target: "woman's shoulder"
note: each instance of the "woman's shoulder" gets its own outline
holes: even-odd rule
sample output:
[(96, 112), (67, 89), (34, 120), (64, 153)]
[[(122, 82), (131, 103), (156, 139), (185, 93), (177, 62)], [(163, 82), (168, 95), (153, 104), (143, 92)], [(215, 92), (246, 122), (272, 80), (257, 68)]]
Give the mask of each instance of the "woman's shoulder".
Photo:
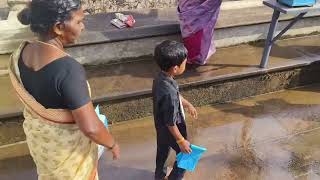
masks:
[(76, 70), (84, 71), (84, 67), (75, 59), (73, 57), (67, 56), (63, 56), (65, 57), (62, 57), (54, 61), (55, 62), (51, 65), (53, 65), (57, 67), (61, 70), (69, 72), (72, 72)]
[(55, 60), (56, 62), (57, 60), (57, 63), (65, 65), (69, 67), (82, 67), (82, 65), (74, 58), (70, 56), (66, 55), (67, 56), (64, 56)]
[(70, 80), (72, 81), (79, 78), (80, 76), (82, 79), (86, 78), (86, 73), (84, 67), (77, 61), (73, 58), (69, 56), (65, 56), (58, 59), (49, 64), (43, 69), (42, 73), (46, 74), (50, 77), (54, 76), (54, 79), (59, 80), (57, 81), (63, 82), (69, 79)]

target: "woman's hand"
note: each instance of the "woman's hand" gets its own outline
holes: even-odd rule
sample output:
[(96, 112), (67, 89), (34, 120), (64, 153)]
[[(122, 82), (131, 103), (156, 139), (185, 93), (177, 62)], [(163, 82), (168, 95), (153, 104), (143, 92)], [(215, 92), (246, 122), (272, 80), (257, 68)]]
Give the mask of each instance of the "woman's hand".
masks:
[(92, 104), (92, 102), (90, 102), (85, 105), (77, 109), (72, 111), (72, 114), (81, 131), (89, 138), (96, 143), (102, 145), (107, 148), (111, 150), (113, 155), (113, 159), (119, 159), (120, 155), (120, 150), (119, 146), (115, 141), (113, 137), (108, 130), (109, 129), (106, 129), (104, 125), (99, 119), (96, 113)]
[(120, 157), (120, 146), (117, 144), (115, 144), (115, 145), (112, 149), (111, 151), (113, 155), (113, 160), (118, 160)]

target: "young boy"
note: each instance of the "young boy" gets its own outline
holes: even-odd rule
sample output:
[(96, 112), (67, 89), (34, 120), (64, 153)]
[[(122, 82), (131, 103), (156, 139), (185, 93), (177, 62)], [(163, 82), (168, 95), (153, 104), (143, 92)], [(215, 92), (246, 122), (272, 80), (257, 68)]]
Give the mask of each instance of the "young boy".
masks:
[[(157, 148), (156, 163), (155, 178), (156, 180), (165, 179), (167, 170), (166, 163), (169, 154), (170, 148), (174, 149), (177, 155), (180, 152), (187, 153), (191, 153), (190, 143), (186, 140), (187, 138), (186, 122), (185, 121), (184, 108), (186, 108), (193, 118), (197, 119), (197, 112), (193, 105), (181, 96), (179, 92), (179, 88), (177, 83), (174, 79), (174, 77), (183, 73), (185, 69), (187, 58), (187, 51), (183, 44), (173, 41), (164, 41), (155, 48), (155, 59), (161, 70), (161, 71), (155, 79), (153, 83), (153, 101), (154, 119), (157, 136)], [(185, 170), (177, 167), (177, 163), (175, 162), (173, 169), (168, 177), (169, 180), (180, 180), (184, 177)]]

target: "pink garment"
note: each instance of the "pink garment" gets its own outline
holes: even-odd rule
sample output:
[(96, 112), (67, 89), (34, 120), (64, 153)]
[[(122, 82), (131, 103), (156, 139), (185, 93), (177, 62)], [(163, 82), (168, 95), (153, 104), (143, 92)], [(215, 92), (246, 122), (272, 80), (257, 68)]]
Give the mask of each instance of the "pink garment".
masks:
[(216, 24), (219, 13), (222, 0), (179, 0), (178, 5), (178, 14), (180, 21), (180, 26), (184, 45), (188, 50), (188, 64), (198, 64), (202, 65), (206, 64), (208, 58), (215, 53), (216, 50), (213, 39), (214, 35), (214, 28)]

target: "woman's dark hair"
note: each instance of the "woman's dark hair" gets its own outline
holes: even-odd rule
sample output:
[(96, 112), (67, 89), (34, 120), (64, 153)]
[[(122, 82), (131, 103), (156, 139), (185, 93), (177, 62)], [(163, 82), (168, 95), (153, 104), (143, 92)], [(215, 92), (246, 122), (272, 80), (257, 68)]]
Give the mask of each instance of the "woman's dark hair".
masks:
[(180, 66), (187, 57), (188, 52), (187, 50), (182, 43), (179, 43), (179, 42), (167, 40), (156, 46), (154, 54), (154, 57), (161, 70), (166, 71), (170, 70), (168, 69), (170, 68), (177, 65)]
[(25, 25), (30, 25), (31, 30), (36, 33), (44, 35), (48, 33), (55, 23), (59, 22), (63, 22), (71, 18), (71, 12), (77, 10), (81, 9), (81, 4), (80, 0), (32, 0), (28, 8), (26, 8), (19, 13), (18, 18), (21, 23)]

